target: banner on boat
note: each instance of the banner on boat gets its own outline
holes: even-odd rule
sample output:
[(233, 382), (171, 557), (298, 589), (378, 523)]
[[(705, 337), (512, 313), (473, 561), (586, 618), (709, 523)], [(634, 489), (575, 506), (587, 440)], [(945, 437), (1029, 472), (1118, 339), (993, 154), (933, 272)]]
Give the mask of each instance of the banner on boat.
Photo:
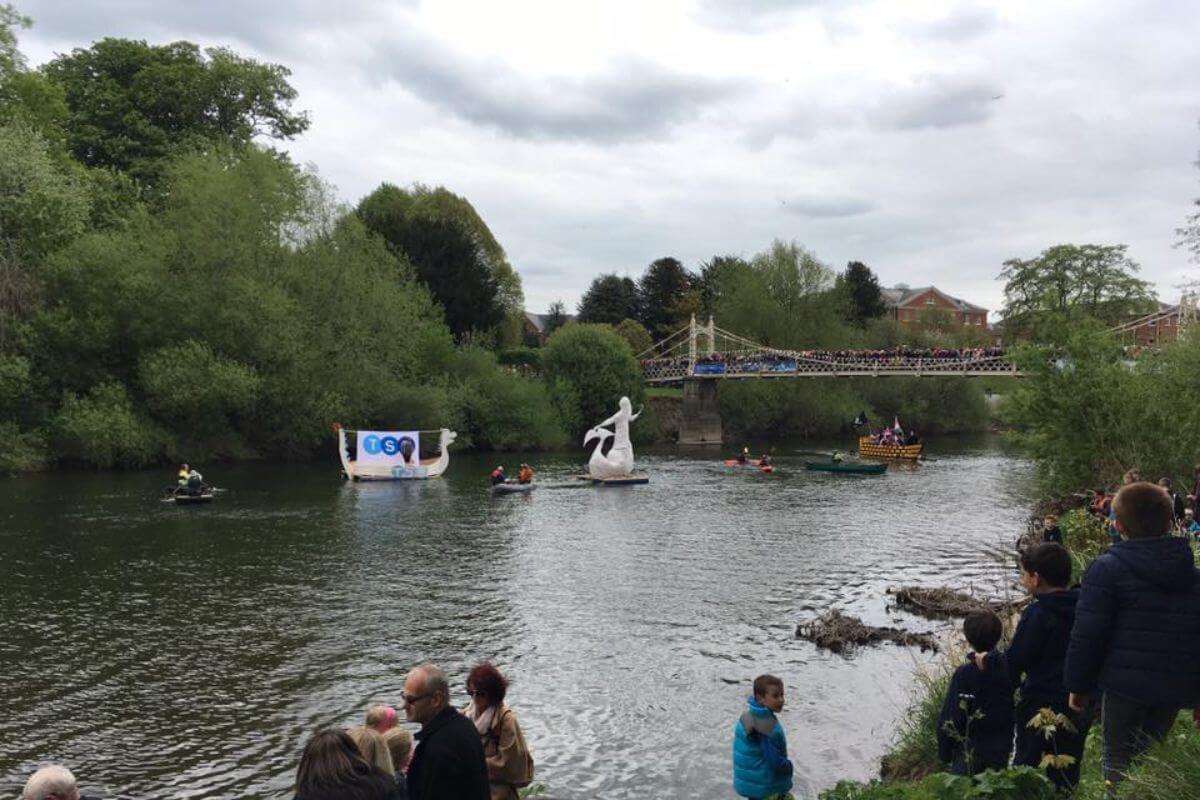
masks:
[(394, 473), (398, 467), (401, 471), (412, 468), (419, 468), (419, 431), (359, 431), (357, 435), (357, 462), (361, 465), (377, 465), (391, 468)]

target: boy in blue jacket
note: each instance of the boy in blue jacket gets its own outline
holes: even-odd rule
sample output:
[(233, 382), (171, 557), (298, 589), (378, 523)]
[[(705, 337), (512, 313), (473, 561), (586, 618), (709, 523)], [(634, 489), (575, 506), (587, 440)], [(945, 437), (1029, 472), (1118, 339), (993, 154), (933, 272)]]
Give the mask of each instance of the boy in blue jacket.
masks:
[(756, 800), (791, 798), (790, 791), (793, 784), (793, 766), (787, 756), (786, 739), (781, 725), (775, 715), (782, 710), (784, 703), (784, 688), (780, 678), (765, 673), (754, 680), (752, 697), (748, 698), (747, 709), (735, 724), (733, 746), (733, 766), (734, 788), (739, 795)]
[[(1013, 765), (1039, 768), (1045, 755), (1070, 756), (1075, 762), (1063, 767), (1047, 766), (1047, 775), (1056, 786), (1068, 792), (1078, 783), (1080, 764), (1091, 718), (1069, 710), (1067, 693), (1063, 680), (1064, 663), (1074, 621), (1078, 591), (1068, 588), (1072, 566), (1069, 552), (1061, 544), (1045, 543), (1028, 549), (1019, 555), (1021, 582), (1034, 599), (1021, 616), (1006, 655), (1010, 677), (1021, 696), (1016, 709), (1016, 742)], [(1029, 722), (1044, 708), (1066, 717), (1075, 729), (1071, 731), (1058, 724), (1052, 737), (1047, 739), (1042, 730), (1030, 727)]]
[(1013, 727), (1012, 691), (1004, 655), (993, 651), (1001, 638), (1002, 626), (1000, 619), (991, 611), (979, 611), (967, 615), (963, 627), (965, 637), (973, 649), (966, 661), (952, 676), (938, 721), (937, 734), (939, 757), (956, 775), (972, 775), (987, 769), (1003, 769), (1007, 766), (1012, 747)]
[(1156, 740), (1164, 739), (1181, 709), (1200, 706), (1200, 584), (1187, 538), (1170, 536), (1174, 521), (1173, 502), (1164, 490), (1153, 484), (1138, 482), (1123, 487), (1114, 500), (1114, 520), (1122, 539), (1093, 562), (1084, 575), (1065, 665), (1065, 682), (1072, 710), (1083, 711), (1096, 691), (1102, 691), (1101, 719), (1103, 776), (1114, 785), (1123, 779), (1130, 762)]

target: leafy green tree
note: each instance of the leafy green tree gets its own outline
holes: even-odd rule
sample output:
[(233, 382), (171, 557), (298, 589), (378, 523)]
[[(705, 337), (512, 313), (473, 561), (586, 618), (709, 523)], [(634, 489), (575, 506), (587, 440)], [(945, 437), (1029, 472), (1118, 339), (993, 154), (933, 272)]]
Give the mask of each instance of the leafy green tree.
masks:
[(290, 140), (308, 128), (308, 115), (290, 110), (297, 93), (287, 80), (291, 72), (281, 65), (260, 63), (223, 48), (202, 49), (188, 41), (156, 46), (140, 41), (108, 38), (56, 58), (43, 68), (46, 76), (63, 90), (68, 111), (67, 138), (71, 152), (81, 163), (91, 167), (110, 167), (128, 173), (144, 184), (156, 184), (171, 156), (191, 150), (204, 150), (216, 144), (245, 146), (259, 136)]
[(643, 401), (644, 391), (641, 373), (627, 342), (608, 325), (590, 324), (572, 324), (559, 329), (547, 342), (542, 353), (542, 372), (563, 423), (573, 439), (612, 414), (620, 397), (628, 396), (636, 407)]
[(637, 303), (638, 319), (653, 335), (665, 336), (675, 331), (681, 311), (679, 306), (693, 287), (693, 277), (676, 258), (659, 258), (650, 264), (638, 283)]
[(395, 252), (412, 264), (419, 279), (425, 283), (444, 310), (446, 322), (455, 336), (461, 340), (473, 331), (490, 331), (503, 320), (504, 312), (499, 284), (486, 247), (477, 230), (457, 216), (449, 214), (423, 201), (420, 187), (409, 192), (386, 182), (360, 202), (356, 212), (368, 229), (381, 236)]
[(88, 222), (89, 201), (86, 189), (76, 180), (76, 176), (65, 172), (51, 155), (46, 140), (37, 129), (26, 121), (18, 119), (0, 126), (0, 238), (11, 244), (17, 257), (25, 260), (36, 261), (80, 235)]
[(1015, 339), (1022, 338), (1053, 340), (1073, 321), (1095, 319), (1111, 327), (1154, 308), (1154, 296), (1149, 283), (1136, 277), (1140, 266), (1126, 255), (1127, 245), (1090, 245), (1059, 245), (1049, 248), (1033, 259), (1008, 259), (999, 277), (1006, 281), (1004, 319), (1007, 334)]
[(52, 426), (52, 435), (59, 457), (70, 462), (83, 463), (99, 467), (138, 466), (152, 463), (161, 456), (165, 440), (163, 432), (138, 413), (124, 386), (113, 381), (95, 387), (85, 396), (68, 395)]
[(577, 321), (585, 323), (605, 323), (615, 325), (628, 318), (637, 317), (637, 285), (628, 277), (619, 277), (614, 273), (600, 276), (594, 279), (582, 298), (577, 309)]
[(547, 338), (552, 335), (566, 324), (569, 320), (565, 310), (565, 304), (560, 300), (556, 300), (550, 304), (544, 323), (544, 334)]
[(237, 415), (252, 410), (263, 384), (253, 369), (217, 354), (206, 344), (193, 340), (188, 340), (178, 345), (170, 345), (151, 352), (141, 360), (139, 367), (139, 384), (145, 396), (148, 409), (158, 418), (193, 437), (216, 434), (229, 430)]
[(702, 265), (699, 280), (701, 311), (703, 316), (715, 315), (722, 299), (744, 280), (750, 268), (749, 263), (740, 257), (728, 255), (714, 257)]
[(653, 344), (652, 338), (643, 326), (635, 320), (626, 318), (614, 327), (615, 332), (626, 340), (635, 356), (649, 349)]
[(847, 264), (846, 270), (837, 278), (837, 283), (847, 294), (849, 303), (848, 320), (862, 329), (869, 321), (882, 317), (886, 312), (886, 306), (877, 277), (866, 265), (857, 261), (852, 261)]
[(28, 69), (26, 59), (19, 49), (16, 30), (32, 26), (32, 20), (19, 14), (11, 4), (0, 4), (0, 119), (9, 120), (20, 119), (34, 126), (51, 145), (52, 152), (65, 156), (65, 134), (63, 128), (67, 114), (64, 94), (61, 89), (50, 82), (41, 74)]

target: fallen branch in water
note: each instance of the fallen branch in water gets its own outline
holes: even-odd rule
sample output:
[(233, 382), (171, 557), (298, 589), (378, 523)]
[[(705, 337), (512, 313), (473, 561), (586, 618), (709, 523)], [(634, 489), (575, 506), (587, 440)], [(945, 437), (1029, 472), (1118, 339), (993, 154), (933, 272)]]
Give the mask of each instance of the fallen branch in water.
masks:
[(984, 610), (993, 611), (1002, 617), (1011, 614), (1023, 601), (989, 600), (947, 588), (903, 587), (898, 589), (889, 589), (888, 593), (894, 596), (896, 606), (904, 610), (934, 619), (941, 619), (949, 617), (963, 617), (972, 612)]
[(836, 609), (827, 612), (814, 620), (797, 626), (795, 636), (811, 641), (819, 647), (841, 654), (848, 653), (859, 645), (891, 640), (897, 644), (918, 646), (923, 650), (938, 651), (938, 646), (933, 635), (929, 633), (915, 633), (899, 628), (869, 626), (857, 618), (844, 614)]

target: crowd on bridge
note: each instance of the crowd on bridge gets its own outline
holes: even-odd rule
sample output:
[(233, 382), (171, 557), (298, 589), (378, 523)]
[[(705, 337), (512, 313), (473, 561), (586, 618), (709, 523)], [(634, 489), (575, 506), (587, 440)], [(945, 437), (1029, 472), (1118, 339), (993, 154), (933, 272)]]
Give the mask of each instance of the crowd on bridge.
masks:
[(706, 354), (697, 357), (694, 362), (688, 357), (646, 359), (641, 362), (643, 370), (649, 367), (702, 374), (706, 372), (717, 373), (742, 373), (803, 371), (807, 364), (878, 368), (888, 366), (911, 367), (932, 362), (941, 365), (960, 363), (965, 364), (998, 359), (1005, 355), (1005, 350), (996, 347), (958, 348), (936, 348), (900, 346), (886, 349), (801, 350), (797, 351), (765, 350)]

